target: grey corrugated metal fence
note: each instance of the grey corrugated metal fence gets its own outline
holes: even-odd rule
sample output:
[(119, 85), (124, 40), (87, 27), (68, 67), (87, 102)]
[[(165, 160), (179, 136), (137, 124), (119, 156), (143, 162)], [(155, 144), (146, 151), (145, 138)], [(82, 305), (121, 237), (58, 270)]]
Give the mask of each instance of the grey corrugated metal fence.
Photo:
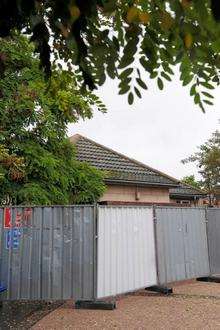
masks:
[(220, 208), (216, 209), (212, 208), (214, 209), (209, 209), (207, 210), (208, 230), (209, 252), (210, 264), (211, 272), (213, 275), (220, 274)]
[(1, 283), (7, 286), (7, 295), (6, 299), (10, 300), (21, 299), (38, 300), (43, 299), (66, 299), (70, 298), (81, 299), (92, 299), (94, 296), (94, 249), (94, 233), (95, 229), (94, 214), (94, 207), (90, 206), (71, 206), (69, 207), (56, 207), (12, 208), (0, 209), (0, 217), (1, 221), (0, 234), (1, 257), (0, 262), (1, 267), (0, 272), (0, 277)]
[[(93, 299), (130, 291), (146, 286), (210, 275), (209, 257), (211, 266), (211, 273), (220, 273), (220, 209), (190, 208), (126, 206), (120, 207), (99, 207), (99, 216), (97, 220), (96, 206), (56, 206), (54, 207), (16, 207), (0, 209), (0, 282), (7, 287), (7, 300), (26, 299), (30, 300), (74, 299)], [(208, 239), (206, 222), (208, 218)], [(209, 240), (209, 256), (208, 253), (208, 242)]]
[(207, 243), (206, 222), (206, 212), (204, 208), (194, 208), (156, 207), (155, 211), (156, 219), (157, 253), (159, 283), (163, 284), (175, 281), (190, 279), (197, 277), (210, 275)]

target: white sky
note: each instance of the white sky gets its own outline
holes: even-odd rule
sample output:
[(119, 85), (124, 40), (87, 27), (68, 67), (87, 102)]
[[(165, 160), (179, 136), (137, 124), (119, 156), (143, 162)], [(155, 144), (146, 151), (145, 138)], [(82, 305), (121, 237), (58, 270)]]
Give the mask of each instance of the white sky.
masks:
[(102, 88), (97, 93), (101, 98), (108, 108), (108, 114), (95, 113), (93, 119), (69, 125), (69, 136), (78, 133), (88, 137), (104, 145), (147, 164), (152, 167), (179, 179), (186, 175), (194, 174), (198, 177), (196, 168), (193, 164), (183, 165), (180, 161), (196, 151), (196, 147), (206, 141), (210, 136), (212, 132), (219, 128), (220, 112), (220, 98), (219, 89), (214, 92), (216, 97), (214, 106), (208, 106), (204, 115), (199, 108), (193, 104), (193, 99), (189, 96), (188, 87), (182, 87), (177, 74), (172, 82), (167, 82), (163, 91), (159, 91), (154, 82), (148, 82), (149, 90), (143, 92), (142, 99), (136, 99), (132, 106), (128, 105), (126, 96), (122, 96), (118, 95), (117, 83), (109, 79)]

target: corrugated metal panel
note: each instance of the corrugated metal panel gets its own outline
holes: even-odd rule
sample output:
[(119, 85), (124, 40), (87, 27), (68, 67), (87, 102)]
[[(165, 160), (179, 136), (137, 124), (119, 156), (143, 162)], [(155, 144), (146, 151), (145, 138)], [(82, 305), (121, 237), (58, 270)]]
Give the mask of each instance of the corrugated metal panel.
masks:
[(136, 290), (148, 286), (157, 284), (156, 272), (155, 243), (154, 236), (153, 213), (152, 208), (140, 207), (107, 207), (99, 207), (98, 215), (98, 278), (97, 282), (98, 290), (98, 298), (110, 296)]
[(199, 208), (185, 208), (157, 207), (155, 211), (156, 213), (156, 219), (157, 255), (159, 279), (160, 284), (189, 279), (201, 276), (206, 276), (210, 274), (207, 242), (205, 209)]
[(207, 210), (208, 228), (208, 234), (209, 248), (210, 264), (211, 272), (213, 275), (218, 274), (220, 274), (220, 210), (219, 208), (217, 209), (209, 209)]
[(167, 283), (172, 281), (176, 281), (185, 279), (185, 271), (184, 248), (184, 242), (182, 232), (182, 218), (180, 212), (174, 212), (175, 209), (165, 208), (156, 208), (156, 222), (157, 252), (158, 270), (160, 283)]
[(210, 270), (208, 252), (207, 230), (206, 219), (206, 210), (197, 208), (187, 208), (183, 214), (183, 223), (184, 229), (185, 255), (186, 269), (187, 279), (195, 278), (201, 276), (206, 276), (210, 275)]
[[(77, 206), (73, 207), (56, 207), (12, 208), (4, 210), (6, 216), (3, 216), (3, 209), (0, 209), (1, 233), (1, 239), (0, 282), (7, 286), (7, 295), (6, 299), (10, 300), (25, 299), (36, 300), (45, 299), (45, 300), (74, 298), (75, 299), (91, 299), (94, 295), (94, 216), (94, 208), (89, 206)], [(11, 225), (7, 222), (11, 217)]]

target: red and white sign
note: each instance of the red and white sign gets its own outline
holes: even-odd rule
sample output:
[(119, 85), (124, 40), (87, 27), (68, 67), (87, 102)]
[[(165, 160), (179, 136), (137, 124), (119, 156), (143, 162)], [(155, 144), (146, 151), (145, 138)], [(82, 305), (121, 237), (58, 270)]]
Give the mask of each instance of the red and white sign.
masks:
[(11, 208), (5, 208), (4, 211), (4, 228), (9, 229), (13, 227), (16, 228), (25, 227), (30, 225), (30, 223), (32, 215), (32, 209), (30, 208), (26, 208), (22, 211), (15, 210), (14, 213), (14, 218), (13, 216), (14, 221), (12, 221), (12, 215)]
[(11, 209), (9, 208), (5, 208), (4, 211), (4, 228), (10, 228), (12, 227), (11, 218)]

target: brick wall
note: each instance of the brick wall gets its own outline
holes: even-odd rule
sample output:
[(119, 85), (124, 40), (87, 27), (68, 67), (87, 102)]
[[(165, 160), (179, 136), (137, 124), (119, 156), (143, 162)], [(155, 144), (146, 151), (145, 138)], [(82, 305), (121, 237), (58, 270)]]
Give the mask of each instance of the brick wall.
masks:
[(162, 203), (170, 203), (169, 196), (169, 190), (168, 188), (144, 187), (126, 186), (120, 185), (108, 185), (106, 192), (104, 194), (100, 200), (101, 201), (113, 201), (128, 202), (145, 203), (143, 202), (149, 203), (153, 203), (157, 204)]

